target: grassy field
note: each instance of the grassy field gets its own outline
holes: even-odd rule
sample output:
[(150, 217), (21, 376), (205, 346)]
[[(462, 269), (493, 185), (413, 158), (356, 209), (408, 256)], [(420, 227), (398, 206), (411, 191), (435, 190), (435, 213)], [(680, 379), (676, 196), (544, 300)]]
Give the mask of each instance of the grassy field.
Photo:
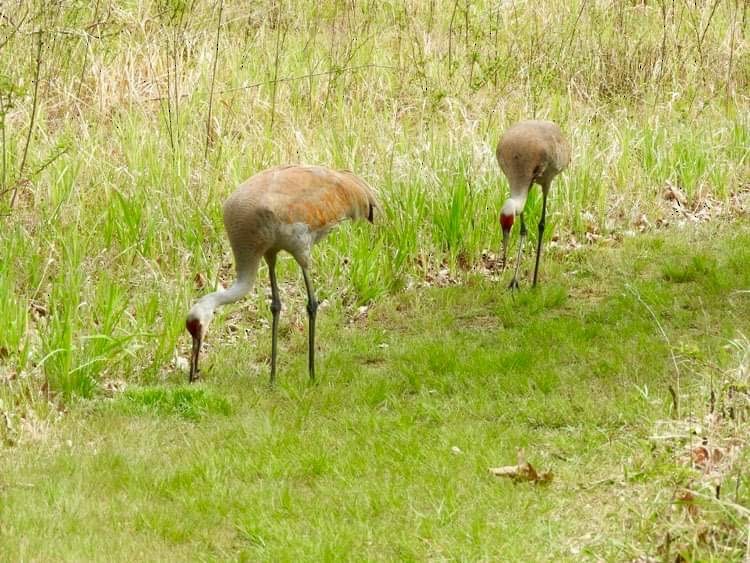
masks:
[[(105, 547), (117, 557), (294, 558), (301, 554), (380, 558), (542, 558), (551, 552), (575, 559), (578, 548), (611, 559), (694, 548), (701, 558), (741, 557), (747, 514), (719, 503), (700, 505), (701, 522), (727, 533), (705, 536), (671, 515), (673, 493), (690, 478), (671, 442), (668, 456), (647, 440), (658, 418), (672, 416), (686, 424), (707, 409), (705, 390), (747, 361), (746, 226), (750, 195), (750, 65), (747, 1), (425, 1), (421, 2), (108, 0), (78, 1), (9, 0), (0, 5), (0, 459), (0, 548), (12, 558), (42, 558), (55, 550), (68, 559), (97, 558)], [(376, 225), (345, 225), (316, 249), (314, 274), (321, 301), (321, 384), (308, 389), (304, 381), (304, 293), (299, 272), (289, 258), (278, 264), (284, 302), (280, 385), (267, 389), (269, 298), (264, 284), (214, 321), (206, 349), (207, 381), (187, 389), (180, 367), (190, 346), (183, 319), (193, 300), (234, 277), (221, 221), (221, 203), (240, 181), (263, 168), (284, 163), (322, 164), (354, 170), (378, 190), (384, 206)], [(552, 187), (540, 291), (506, 295), (507, 280), (488, 270), (502, 237), (496, 219), (507, 189), (493, 153), (502, 131), (521, 118), (554, 119), (571, 139), (573, 163)], [(534, 465), (552, 466), (556, 477), (549, 488), (495, 482), (485, 475), (488, 465), (513, 463), (519, 445)], [(542, 199), (534, 193), (527, 204), (528, 223), (535, 226)], [(736, 501), (747, 500), (747, 484), (738, 476)], [(689, 406), (675, 413), (670, 390)], [(741, 381), (730, 400), (745, 398)]]
[[(334, 307), (321, 314), (321, 377), (316, 385), (308, 385), (305, 362), (306, 335), (290, 320), (277, 388), (268, 388), (269, 330), (213, 344), (201, 384), (189, 386), (183, 371), (156, 385), (131, 385), (109, 397), (71, 402), (55, 424), (26, 420), (35, 435), (0, 459), (0, 542), (7, 560), (65, 559), (156, 560), (410, 560), (445, 559), (529, 561), (592, 558), (630, 561), (646, 555), (665, 560), (741, 560), (748, 541), (747, 510), (734, 507), (750, 502), (747, 451), (730, 449), (746, 440), (750, 344), (739, 333), (750, 334), (750, 296), (735, 289), (750, 287), (750, 227), (706, 227), (674, 237), (643, 235), (615, 249), (585, 249), (550, 263), (544, 287), (514, 295), (480, 276), (462, 286), (403, 292), (378, 302), (355, 324)], [(487, 468), (516, 463), (517, 447), (537, 469), (552, 470), (553, 481), (546, 485), (498, 480)], [(734, 457), (708, 471), (691, 462), (691, 452), (703, 443)], [(717, 413), (736, 407), (736, 418), (709, 424), (710, 396), (713, 390)], [(674, 418), (668, 387), (679, 393), (682, 424)], [(724, 484), (721, 500), (713, 499), (716, 481)], [(745, 390), (732, 398), (731, 382)], [(688, 490), (695, 499), (680, 504)]]

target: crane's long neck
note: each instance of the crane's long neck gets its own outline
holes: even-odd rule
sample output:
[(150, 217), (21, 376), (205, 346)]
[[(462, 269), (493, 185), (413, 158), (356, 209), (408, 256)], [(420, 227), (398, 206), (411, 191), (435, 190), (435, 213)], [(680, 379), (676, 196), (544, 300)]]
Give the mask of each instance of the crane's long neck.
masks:
[(516, 216), (522, 213), (524, 209), (527, 198), (527, 194), (514, 194), (505, 201), (500, 214), (507, 216)]
[(516, 216), (523, 212), (528, 195), (528, 192), (513, 193), (509, 199), (512, 203)]
[(204, 296), (198, 302), (202, 308), (208, 309), (212, 312), (221, 306), (235, 302), (239, 300), (247, 294), (252, 288), (255, 281), (260, 260), (254, 258), (237, 265), (237, 270), (238, 276), (233, 285), (226, 289), (222, 289)]
[(508, 176), (510, 192), (510, 196), (505, 203), (508, 212), (510, 207), (516, 216), (523, 212), (531, 187), (528, 176), (524, 175), (512, 175)]

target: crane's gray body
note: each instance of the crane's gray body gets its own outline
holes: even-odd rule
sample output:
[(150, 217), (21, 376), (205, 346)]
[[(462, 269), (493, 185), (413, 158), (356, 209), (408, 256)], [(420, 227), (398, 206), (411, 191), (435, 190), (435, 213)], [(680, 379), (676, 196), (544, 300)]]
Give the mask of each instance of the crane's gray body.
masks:
[(241, 184), (227, 199), (223, 208), (225, 228), (234, 254), (237, 278), (231, 287), (211, 293), (198, 300), (188, 313), (186, 327), (193, 337), (193, 350), (190, 367), (190, 381), (195, 380), (198, 372), (198, 358), (202, 340), (217, 307), (239, 300), (252, 289), (261, 259), (265, 259), (268, 265), (272, 292), (271, 310), (273, 314), (271, 380), (275, 378), (278, 322), (281, 305), (275, 271), (276, 258), (279, 251), (284, 250), (290, 253), (301, 267), (308, 294), (308, 312), (310, 320), (309, 345), (309, 377), (314, 378), (314, 331), (317, 303), (312, 286), (310, 272), (312, 246), (326, 235), (337, 224), (347, 219), (366, 219), (373, 222), (373, 210), (378, 206), (376, 196), (368, 184), (349, 171), (332, 169), (320, 166), (283, 166), (262, 171)]
[(534, 183), (540, 184), (543, 192), (543, 202), (534, 274), (534, 285), (536, 285), (545, 221), (547, 196), (553, 179), (569, 165), (571, 152), (569, 144), (556, 124), (548, 121), (529, 120), (517, 123), (506, 131), (499, 142), (496, 151), (497, 160), (509, 183), (510, 195), (502, 207), (500, 220), (503, 228), (503, 267), (505, 267), (509, 234), (516, 215), (521, 217), (521, 238), (514, 276), (510, 284), (511, 288), (518, 288), (517, 276), (526, 230), (523, 214), (529, 191)]
[(240, 277), (247, 268), (245, 262), (282, 250), (289, 251), (303, 268), (309, 267), (310, 252), (313, 245), (324, 237), (334, 226), (347, 219), (371, 219), (376, 200), (373, 192), (365, 182), (350, 172), (335, 170), (320, 166), (285, 166), (273, 168), (260, 172), (241, 184), (225, 202), (223, 208), (225, 229), (235, 256), (237, 270)]
[(509, 183), (511, 198), (520, 203), (520, 209), (516, 210), (516, 214), (521, 212), (528, 196), (528, 191), (533, 183), (539, 184), (544, 191), (548, 191), (554, 177), (566, 168), (570, 161), (570, 146), (557, 125), (551, 121), (530, 120), (517, 123), (506, 131), (497, 146), (496, 155), (499, 164)]

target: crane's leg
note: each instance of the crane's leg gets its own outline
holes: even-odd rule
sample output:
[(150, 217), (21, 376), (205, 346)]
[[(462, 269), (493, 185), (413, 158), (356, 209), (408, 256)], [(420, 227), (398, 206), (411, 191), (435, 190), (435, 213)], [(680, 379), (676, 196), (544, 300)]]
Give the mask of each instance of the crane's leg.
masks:
[(278, 289), (275, 269), (276, 261), (276, 253), (266, 255), (266, 259), (268, 266), (271, 286), (272, 298), (270, 308), (273, 317), (272, 324), (272, 339), (271, 368), (270, 381), (273, 385), (276, 376), (277, 354), (278, 326), (281, 308), (282, 308)]
[(543, 204), (540, 221), (538, 227), (538, 236), (536, 258), (533, 280), (533, 287), (537, 286), (537, 278), (539, 265), (542, 246), (543, 235), (545, 227), (546, 206), (547, 200), (548, 189), (543, 189)]
[(318, 305), (308, 270), (304, 266), (302, 270), (308, 296), (307, 310), (309, 319), (309, 342), (308, 355), (309, 375), (312, 382), (315, 378), (314, 361), (315, 326), (315, 322)]
[(520, 237), (519, 246), (515, 269), (513, 277), (509, 285), (509, 290), (518, 289), (519, 285), (517, 280), (520, 264), (524, 244), (527, 234), (527, 230), (524, 219), (524, 214), (523, 211), (520, 215)]

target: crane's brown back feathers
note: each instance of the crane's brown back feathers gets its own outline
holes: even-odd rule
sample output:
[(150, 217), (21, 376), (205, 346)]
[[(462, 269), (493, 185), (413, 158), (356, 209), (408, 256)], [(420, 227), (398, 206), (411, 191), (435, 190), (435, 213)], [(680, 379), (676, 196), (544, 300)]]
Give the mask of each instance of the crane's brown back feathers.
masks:
[[(240, 185), (224, 204), (224, 221), (229, 239), (239, 264), (246, 256), (263, 254), (270, 249), (283, 249), (295, 253), (295, 242), (290, 240), (290, 232), (301, 235), (312, 232), (313, 242), (339, 223), (347, 219), (372, 221), (378, 203), (374, 192), (367, 183), (349, 171), (339, 171), (320, 166), (284, 166), (269, 169), (256, 174)], [(302, 227), (304, 232), (293, 231), (297, 227)]]
[(378, 205), (373, 190), (362, 180), (349, 171), (339, 171), (320, 166), (283, 166), (269, 169), (256, 174), (241, 185), (225, 204), (225, 213), (233, 214), (262, 209), (269, 211), (283, 224), (303, 223), (313, 230), (330, 227), (346, 219), (372, 219), (372, 209)]
[(566, 168), (570, 160), (570, 146), (557, 125), (548, 121), (527, 120), (517, 123), (506, 131), (499, 143), (496, 152), (498, 163), (511, 184), (511, 191), (529, 188), (535, 182), (548, 187), (553, 177)]

